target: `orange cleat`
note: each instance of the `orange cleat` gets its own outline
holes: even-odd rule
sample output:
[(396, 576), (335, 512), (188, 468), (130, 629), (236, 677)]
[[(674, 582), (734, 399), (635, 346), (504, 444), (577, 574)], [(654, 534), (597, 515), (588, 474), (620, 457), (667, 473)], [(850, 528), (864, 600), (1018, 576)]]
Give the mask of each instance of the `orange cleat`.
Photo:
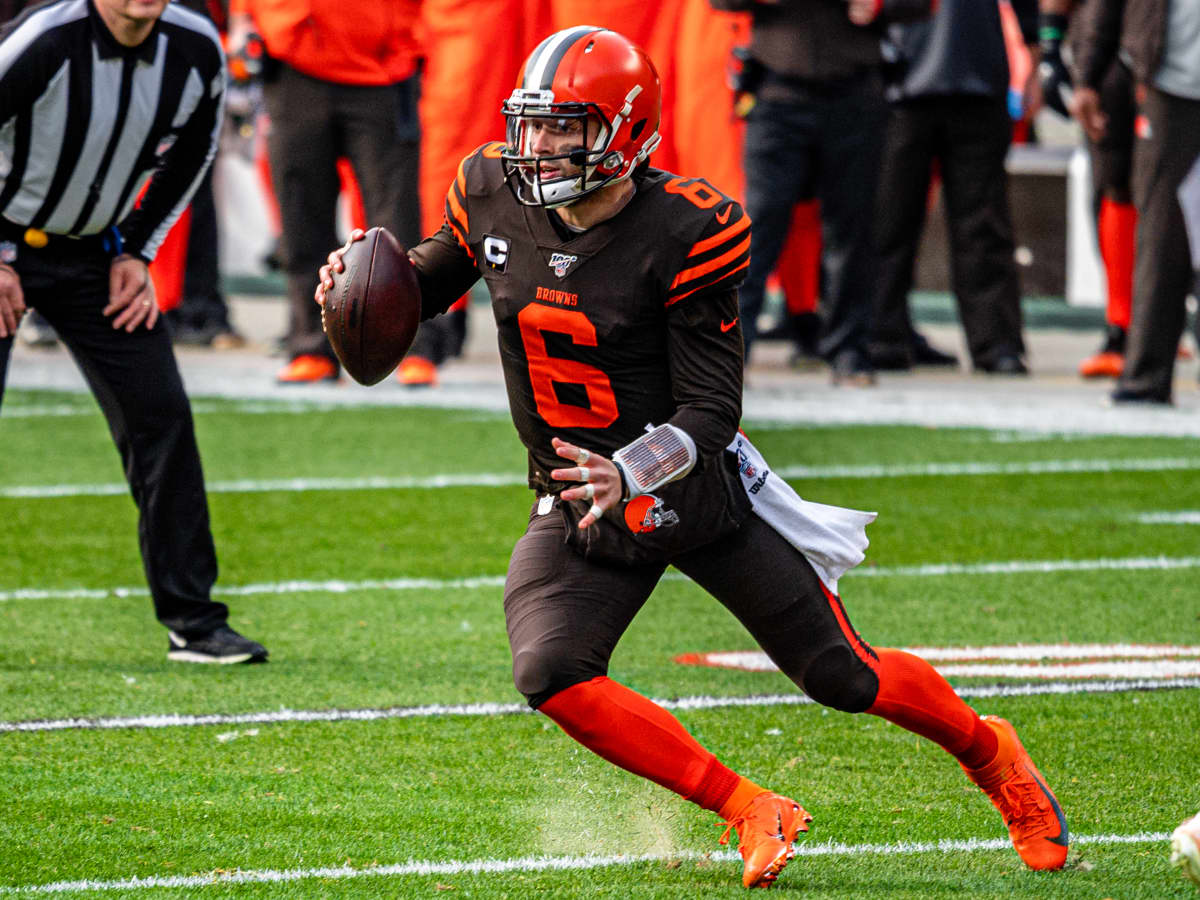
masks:
[(993, 716), (983, 716), (983, 721), (996, 732), (999, 742), (999, 751), (995, 761), (978, 769), (964, 769), (969, 778), (982, 789), (1003, 816), (1015, 849), (1028, 867), (1037, 870), (1060, 869), (1064, 864), (1068, 853), (1069, 834), (1067, 822), (1057, 800), (1021, 743), (1012, 725), (1004, 719)]
[(760, 887), (769, 888), (795, 853), (793, 844), (799, 832), (807, 832), (813, 817), (792, 799), (767, 791), (756, 796), (735, 816), (725, 823), (726, 828), (719, 842), (723, 845), (728, 843), (730, 831), (736, 829), (738, 836), (739, 851), (744, 861), (743, 885), (748, 888)]
[(437, 382), (436, 365), (430, 360), (420, 356), (409, 355), (402, 360), (397, 372), (397, 380), (406, 387), (434, 387)]
[(335, 381), (339, 378), (338, 368), (332, 360), (324, 356), (314, 354), (298, 356), (276, 375), (276, 382), (280, 384), (306, 384), (324, 381)]
[(1096, 354), (1082, 361), (1079, 367), (1079, 373), (1083, 378), (1118, 377), (1122, 374), (1124, 366), (1124, 356), (1118, 352), (1107, 351)]

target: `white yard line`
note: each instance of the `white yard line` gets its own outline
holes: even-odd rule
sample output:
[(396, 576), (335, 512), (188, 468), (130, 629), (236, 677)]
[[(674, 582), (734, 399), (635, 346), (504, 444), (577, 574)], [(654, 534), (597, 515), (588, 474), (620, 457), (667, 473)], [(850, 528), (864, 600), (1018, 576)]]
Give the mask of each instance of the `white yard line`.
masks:
[[(1200, 557), (1171, 557), (1159, 556), (1082, 560), (1004, 561), (969, 564), (944, 563), (909, 566), (863, 566), (847, 571), (843, 577), (930, 577), (958, 575), (1029, 574), (1110, 570), (1140, 571), (1145, 570), (1163, 571), (1200, 568)], [(307, 593), (342, 593), (384, 590), (445, 590), (502, 587), (506, 577), (500, 574), (460, 578), (402, 578), (355, 581), (333, 580), (295, 580), (233, 586), (216, 586), (212, 592), (217, 596), (279, 595)], [(107, 588), (28, 588), (0, 591), (0, 601), (67, 599), (101, 599), (109, 597), (141, 597), (149, 595), (145, 586), (116, 586)], [(663, 580), (670, 581), (688, 580), (682, 574), (668, 573)]]
[[(776, 474), (787, 479), (871, 479), (913, 477), (944, 477), (1127, 472), (1200, 471), (1200, 457), (1149, 459), (1070, 459), (1003, 463), (956, 462), (902, 465), (814, 466), (791, 465), (775, 469)], [(281, 479), (247, 479), (210, 481), (206, 486), (209, 493), (307, 492), (318, 491), (425, 489), (512, 486), (527, 484), (527, 475), (520, 473), (466, 472), (417, 476), (323, 477), (301, 477)], [(14, 485), (0, 488), (0, 499), (35, 499), (77, 496), (110, 496), (127, 494), (130, 488), (123, 482), (35, 485)]]
[[(222, 725), (391, 720), (414, 718), (436, 718), (448, 716), (487, 717), (526, 714), (532, 712), (525, 703), (477, 703), (454, 705), (437, 704), (413, 707), (301, 710), (282, 709), (234, 714), (163, 714), (121, 717), (74, 718), (21, 721), (0, 721), (0, 733), (24, 733), (77, 730), (149, 729)], [(963, 698), (1017, 697), (1115, 693), (1200, 688), (1200, 678), (1153, 679), (970, 686), (959, 686), (955, 691)], [(807, 705), (813, 701), (799, 693), (737, 697), (702, 696), (668, 699), (654, 698), (655, 702), (667, 709), (692, 710)]]
[[(1176, 656), (1184, 658), (1133, 661), (1109, 654), (1106, 659), (1053, 665), (1032, 663), (1000, 663), (981, 661), (936, 662), (935, 669), (945, 677), (1029, 679), (1051, 680), (1074, 679), (1082, 680), (1109, 679), (1141, 681), (1200, 677), (1200, 658), (1186, 658), (1196, 656), (1194, 649), (1176, 648)], [(778, 666), (761, 650), (747, 650), (686, 654), (676, 659), (681, 663), (756, 672), (778, 671)], [(919, 656), (925, 656), (918, 650), (909, 650)]]
[[(104, 881), (100, 880), (61, 881), (47, 884), (0, 887), (0, 895), (29, 895), (77, 892), (99, 892), (170, 888), (198, 888), (233, 884), (294, 882), (298, 881), (421, 876), (484, 875), (560, 871), (576, 871), (659, 862), (710, 859), (725, 863), (740, 861), (737, 852), (730, 850), (707, 852), (682, 850), (668, 853), (618, 855), (532, 856), (504, 859), (483, 859), (452, 861), (416, 861), (361, 868), (345, 866), (280, 870), (221, 871), (199, 876), (157, 876)], [(796, 847), (798, 857), (887, 855), (894, 856), (934, 853), (971, 853), (1010, 850), (1008, 839), (990, 838), (874, 844), (816, 843), (799, 842)], [(1164, 844), (1170, 838), (1166, 832), (1142, 832), (1130, 834), (1074, 835), (1072, 845)]]
[(1172, 512), (1158, 512), (1144, 513), (1136, 516), (1136, 521), (1145, 524), (1172, 524), (1195, 525), (1200, 524), (1200, 511), (1176, 511)]

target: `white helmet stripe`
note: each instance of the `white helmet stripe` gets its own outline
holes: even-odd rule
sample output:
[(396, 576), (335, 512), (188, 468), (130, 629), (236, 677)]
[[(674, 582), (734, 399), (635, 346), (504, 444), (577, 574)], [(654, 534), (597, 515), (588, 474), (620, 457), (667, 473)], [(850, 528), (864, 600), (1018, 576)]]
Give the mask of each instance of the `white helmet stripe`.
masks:
[(567, 50), (583, 35), (603, 30), (595, 26), (577, 26), (559, 32), (546, 39), (531, 57), (525, 69), (523, 86), (527, 89), (550, 89), (557, 68)]

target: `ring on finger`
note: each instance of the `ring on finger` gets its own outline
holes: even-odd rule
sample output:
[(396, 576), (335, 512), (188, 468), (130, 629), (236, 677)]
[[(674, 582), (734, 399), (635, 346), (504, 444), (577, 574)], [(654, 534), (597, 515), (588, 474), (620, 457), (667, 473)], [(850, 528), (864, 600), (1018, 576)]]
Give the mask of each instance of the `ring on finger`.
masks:
[(142, 306), (148, 309), (151, 305), (151, 301), (147, 299), (142, 301)]
[(590, 468), (581, 465), (578, 470), (579, 473), (578, 480), (585, 483), (589, 482), (591, 473)]
[(589, 461), (591, 453), (588, 450), (580, 448), (575, 458), (576, 464), (583, 465)]
[(589, 513), (596, 521), (603, 517), (604, 510), (599, 505), (594, 504), (589, 508)]
[(584, 486), (584, 493), (582, 499), (591, 500), (595, 498), (595, 485), (591, 483), (586, 483)]

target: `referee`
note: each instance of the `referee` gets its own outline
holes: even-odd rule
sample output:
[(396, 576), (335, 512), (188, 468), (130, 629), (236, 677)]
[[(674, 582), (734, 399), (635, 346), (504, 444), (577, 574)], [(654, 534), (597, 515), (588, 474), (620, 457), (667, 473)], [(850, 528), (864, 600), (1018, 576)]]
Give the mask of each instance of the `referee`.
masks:
[[(225, 70), (218, 34), (207, 19), (162, 0), (52, 0), (34, 4), (0, 30), (0, 401), (14, 334), (27, 307), (37, 307), (71, 351), (105, 414), (139, 512), (139, 546), (157, 617), (168, 628), (170, 660), (233, 663), (266, 660), (266, 648), (227, 627), (228, 608), (210, 597), (218, 570), (191, 413), (165, 326), (161, 323), (147, 266), (173, 222), (184, 209), (214, 155), (224, 98)], [(149, 177), (149, 184), (135, 209), (140, 189)]]

